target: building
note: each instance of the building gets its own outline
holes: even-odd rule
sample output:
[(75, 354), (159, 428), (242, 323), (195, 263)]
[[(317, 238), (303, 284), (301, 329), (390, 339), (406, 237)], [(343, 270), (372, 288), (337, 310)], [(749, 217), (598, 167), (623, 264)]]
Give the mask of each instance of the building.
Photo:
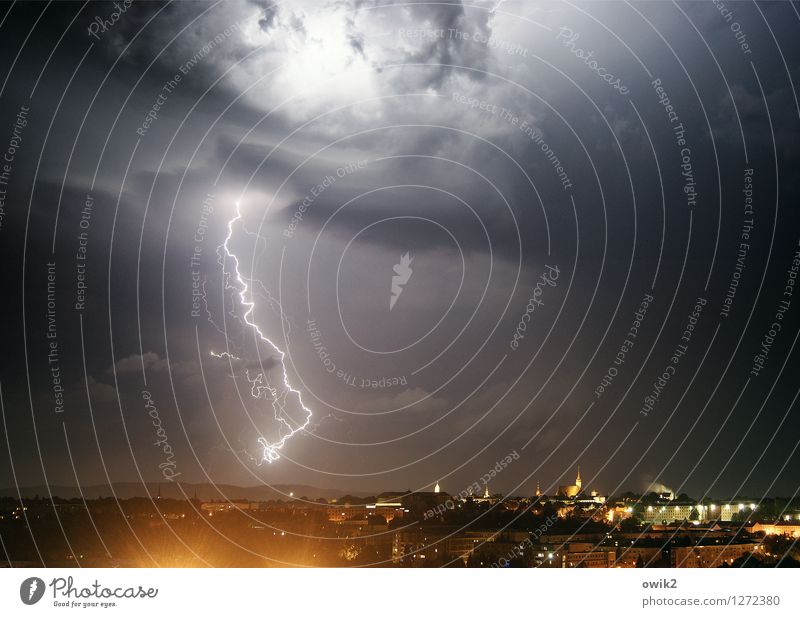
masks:
[(571, 498), (575, 497), (581, 493), (582, 488), (582, 484), (579, 466), (577, 470), (577, 475), (576, 479), (575, 484), (571, 485), (562, 485), (558, 487), (557, 496)]
[(757, 533), (762, 532), (766, 535), (778, 535), (796, 538), (800, 537), (800, 523), (793, 524), (788, 522), (779, 522), (775, 523), (757, 523), (747, 526), (746, 529), (749, 533)]
[(234, 500), (232, 501), (213, 501), (201, 503), (201, 511), (211, 514), (224, 512), (248, 510), (255, 510), (259, 508), (257, 503), (244, 500)]
[(641, 517), (644, 522), (665, 524), (678, 521), (695, 520), (699, 520), (703, 521), (707, 520), (702, 514), (706, 511), (702, 506), (698, 506), (694, 501), (680, 501), (674, 500), (666, 502), (660, 500), (654, 504), (650, 504), (644, 507), (641, 513)]
[(683, 520), (666, 523), (658, 523), (650, 525), (646, 530), (637, 535), (643, 537), (657, 538), (662, 537), (679, 536), (696, 536), (706, 538), (719, 538), (741, 533), (740, 529), (741, 525), (734, 524), (721, 525), (718, 521), (702, 522), (694, 520), (690, 521)]
[(503, 500), (503, 495), (498, 493), (499, 494), (491, 494), (488, 484), (486, 484), (482, 495), (475, 494), (470, 497), (475, 503), (482, 504), (495, 505)]
[[(460, 558), (466, 563), (469, 558), (477, 549), (481, 549), (484, 553), (494, 553), (506, 551), (505, 546), (501, 549), (492, 551), (488, 547), (495, 542), (500, 532), (496, 530), (485, 530), (463, 531), (457, 526), (438, 525), (434, 527), (424, 526), (414, 526), (395, 530), (392, 535), (392, 560), (396, 563), (403, 562), (422, 565), (435, 559), (451, 559)], [(515, 536), (514, 541), (519, 541)]]
[(636, 545), (625, 548), (621, 547), (617, 549), (615, 567), (626, 568), (653, 566), (661, 561), (663, 550), (661, 546), (634, 546)]
[(616, 559), (616, 553), (615, 549), (606, 547), (599, 547), (593, 544), (587, 543), (569, 543), (569, 551), (561, 553), (562, 565), (563, 568), (610, 568), (614, 567)]
[(326, 508), (326, 512), (328, 520), (334, 522), (341, 522), (355, 520), (365, 520), (368, 515), (368, 506), (365, 504), (336, 503), (338, 504), (332, 504)]
[(704, 514), (708, 520), (718, 519), (717, 520), (729, 521), (733, 519), (734, 515), (748, 515), (757, 510), (757, 505), (753, 503), (733, 502), (727, 503), (707, 503), (702, 506), (704, 510)]
[(378, 514), (382, 516), (389, 522), (396, 518), (401, 519), (409, 510), (403, 505), (403, 498), (404, 494), (400, 493), (382, 493), (376, 499), (375, 504), (367, 504), (368, 515)]
[(542, 543), (533, 546), (532, 565), (536, 567), (553, 568), (614, 568), (616, 557), (616, 552), (614, 548), (599, 546), (593, 543), (572, 542), (555, 546)]
[[(404, 511), (418, 517), (431, 510), (436, 510), (438, 506), (445, 504), (452, 501), (451, 495), (440, 490), (439, 492), (410, 492), (405, 494), (400, 497), (400, 502)], [(384, 499), (379, 499), (378, 506), (385, 507), (389, 507), (381, 504), (391, 503), (397, 504), (397, 495)]]
[(736, 544), (715, 544), (679, 547), (671, 547), (670, 564), (672, 568), (698, 568), (719, 567), (725, 564), (729, 565), (739, 558), (748, 554), (761, 552), (760, 544), (748, 542)]

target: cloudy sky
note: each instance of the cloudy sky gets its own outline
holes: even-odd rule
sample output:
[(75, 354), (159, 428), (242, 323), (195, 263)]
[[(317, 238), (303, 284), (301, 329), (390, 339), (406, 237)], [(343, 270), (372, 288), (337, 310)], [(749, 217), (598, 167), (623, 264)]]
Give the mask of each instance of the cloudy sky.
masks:
[(255, 484), (298, 483), (353, 491), (465, 489), (513, 451), (520, 457), (492, 481), (492, 490), (524, 495), (571, 480), (579, 463), (585, 484), (607, 493), (647, 489), (657, 482), (695, 496), (794, 494), (798, 487), (797, 339), (800, 298), (792, 296), (798, 246), (797, 181), (799, 17), (792, 3), (607, 3), (295, 1), (240, 0), (221, 3), (15, 3), (2, 6), (0, 125), (3, 285), (1, 486), (147, 480)]

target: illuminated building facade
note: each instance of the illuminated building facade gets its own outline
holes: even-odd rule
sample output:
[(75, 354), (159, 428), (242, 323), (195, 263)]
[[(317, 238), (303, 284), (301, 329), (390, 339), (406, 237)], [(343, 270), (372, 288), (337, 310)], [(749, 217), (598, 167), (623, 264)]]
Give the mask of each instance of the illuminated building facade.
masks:
[(787, 536), (795, 538), (800, 538), (800, 524), (796, 524), (780, 522), (771, 524), (765, 523), (756, 523), (747, 527), (747, 531), (750, 533), (757, 533), (762, 532), (766, 535), (770, 535)]
[(578, 496), (581, 492), (582, 488), (582, 483), (580, 474), (580, 470), (578, 467), (577, 474), (575, 484), (571, 485), (562, 485), (558, 487), (557, 496), (570, 498)]
[(726, 543), (681, 547), (672, 547), (670, 561), (671, 567), (690, 568), (700, 568), (719, 567), (726, 563), (729, 565), (742, 556), (761, 552), (760, 544), (747, 542), (749, 543), (731, 544)]

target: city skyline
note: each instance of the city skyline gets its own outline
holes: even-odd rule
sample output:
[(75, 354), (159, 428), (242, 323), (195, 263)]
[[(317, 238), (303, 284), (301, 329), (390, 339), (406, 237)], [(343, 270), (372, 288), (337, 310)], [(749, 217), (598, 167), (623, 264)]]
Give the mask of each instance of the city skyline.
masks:
[(41, 2), (22, 0), (0, 4), (0, 250), (3, 297), (0, 307), (0, 564), (173, 566), (384, 566), (513, 564), (528, 567), (794, 566), (798, 558), (800, 427), (800, 300), (795, 295), (800, 274), (800, 95), (800, 10), (792, 2), (587, 2), (507, 0), (250, 0)]
[[(290, 494), (286, 500), (216, 499), (198, 497), (198, 486), (191, 497), (162, 496), (160, 483), (155, 498), (88, 498), (85, 494), (73, 499), (48, 498), (19, 499), (0, 497), (0, 531), (9, 538), (9, 530), (23, 524), (48, 543), (45, 552), (26, 542), (25, 534), (10, 534), (14, 540), (4, 548), (9, 565), (71, 566), (140, 566), (150, 562), (162, 566), (235, 565), (257, 567), (314, 566), (453, 567), (621, 568), (800, 567), (800, 500), (763, 499), (757, 504), (718, 501), (707, 505), (672, 493), (641, 495), (625, 494), (617, 498), (575, 491), (576, 485), (563, 485), (554, 496), (506, 497), (486, 491), (481, 495), (465, 491), (454, 497), (437, 487), (424, 493), (385, 492), (372, 497), (343, 496), (337, 499), (311, 499)], [(71, 528), (85, 516), (100, 535), (80, 534), (80, 554), (59, 539), (53, 521)], [(128, 533), (114, 518), (123, 513), (130, 532), (136, 534), (143, 553), (119, 542)], [(225, 530), (211, 546), (203, 528)], [(183, 549), (167, 541), (170, 533), (182, 538)], [(136, 531), (143, 523), (150, 529)]]

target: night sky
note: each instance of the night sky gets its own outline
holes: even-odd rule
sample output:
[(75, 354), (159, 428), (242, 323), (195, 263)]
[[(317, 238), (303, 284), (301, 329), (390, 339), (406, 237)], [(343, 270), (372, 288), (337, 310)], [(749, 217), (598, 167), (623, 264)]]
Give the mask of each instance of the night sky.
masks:
[(797, 144), (800, 137), (798, 11), (792, 3), (708, 2), (605, 3), (296, 1), (156, 2), (19, 2), (0, 5), (0, 248), (3, 265), (0, 486), (103, 484), (111, 482), (209, 482), (242, 485), (302, 484), (345, 491), (464, 490), (512, 455), (489, 485), (493, 492), (527, 495), (572, 482), (579, 464), (584, 486), (608, 495), (666, 487), (698, 497), (796, 495), (800, 485), (798, 358), (800, 242)]

